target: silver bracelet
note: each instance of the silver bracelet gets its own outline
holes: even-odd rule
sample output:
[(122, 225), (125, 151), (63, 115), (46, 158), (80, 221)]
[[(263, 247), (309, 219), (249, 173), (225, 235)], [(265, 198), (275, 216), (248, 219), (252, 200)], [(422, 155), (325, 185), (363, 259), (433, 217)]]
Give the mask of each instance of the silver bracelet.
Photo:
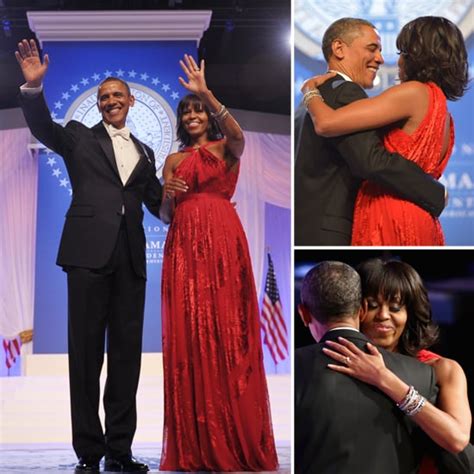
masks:
[(416, 396), (416, 391), (413, 386), (409, 386), (408, 392), (402, 400), (396, 404), (398, 408), (403, 411), (413, 402)]
[(211, 117), (218, 120), (220, 118), (227, 113), (228, 115), (228, 112), (226, 108), (222, 103), (221, 106), (217, 112), (210, 112)]
[(215, 118), (217, 121), (221, 121), (228, 117), (230, 114), (230, 113), (226, 108), (222, 114), (215, 117)]
[(419, 412), (423, 407), (427, 400), (412, 386), (410, 386), (408, 392), (402, 400), (396, 404), (399, 409), (408, 416), (413, 416)]
[(406, 412), (406, 415), (409, 416), (413, 416), (415, 415), (422, 409), (426, 402), (426, 398), (419, 394), (419, 400), (417, 406), (412, 410), (410, 412)]
[(318, 88), (313, 88), (315, 89), (311, 89), (304, 94), (303, 97), (303, 102), (306, 108), (307, 107), (308, 107), (309, 102), (313, 99), (317, 97), (318, 98), (324, 102), (324, 100)]

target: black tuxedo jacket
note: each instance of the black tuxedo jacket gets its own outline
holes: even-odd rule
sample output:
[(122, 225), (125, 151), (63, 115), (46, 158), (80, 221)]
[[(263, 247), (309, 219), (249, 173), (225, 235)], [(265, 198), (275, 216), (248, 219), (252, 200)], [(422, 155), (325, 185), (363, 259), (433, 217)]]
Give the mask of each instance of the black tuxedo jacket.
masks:
[[(43, 96), (43, 93), (32, 98), (20, 95), (20, 101), (27, 123), (34, 136), (46, 146), (63, 157), (69, 176), (73, 192), (70, 206), (67, 212), (59, 249), (57, 264), (64, 267), (80, 267), (94, 269), (103, 268), (108, 262), (114, 249), (122, 219), (125, 219), (133, 266), (137, 275), (146, 278), (145, 241), (142, 204), (145, 203), (150, 212), (159, 218), (159, 208), (161, 200), (161, 186), (157, 178), (153, 151), (131, 135), (140, 155), (140, 159), (127, 182), (123, 186), (117, 167), (112, 142), (102, 122), (90, 129), (77, 121), (70, 121), (65, 128), (53, 122)], [(126, 211), (122, 217), (122, 205)]]
[[(312, 120), (304, 106), (300, 105), (295, 114), (295, 245), (350, 245), (355, 199), (362, 180), (367, 179), (380, 185), (389, 192), (414, 203), (437, 217), (444, 208), (444, 189), (442, 185), (426, 174), (416, 165), (397, 154), (392, 154), (385, 150), (377, 131), (365, 131), (334, 138), (319, 137), (315, 132)], [(336, 109), (342, 106), (367, 97), (363, 89), (355, 83), (343, 80), (341, 76), (335, 76), (320, 87), (321, 94), (328, 105)]]
[[(337, 336), (343, 336), (361, 348), (369, 341), (362, 333), (349, 330), (335, 330), (327, 333), (320, 343), (295, 350), (295, 473), (300, 474), (416, 474), (421, 453), (416, 449), (420, 435), (419, 430), (396, 406), (392, 400), (373, 386), (327, 368), (327, 363), (336, 363), (321, 351), (325, 340), (337, 340)], [(431, 367), (412, 358), (380, 349), (386, 365), (403, 380), (416, 388), (419, 392), (430, 400), (435, 401), (437, 390), (434, 372)]]

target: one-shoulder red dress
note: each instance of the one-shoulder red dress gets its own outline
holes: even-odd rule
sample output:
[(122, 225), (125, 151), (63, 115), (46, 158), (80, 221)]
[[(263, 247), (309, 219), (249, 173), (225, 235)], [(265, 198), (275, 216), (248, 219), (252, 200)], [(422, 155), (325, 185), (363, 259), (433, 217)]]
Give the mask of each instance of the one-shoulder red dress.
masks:
[(263, 362), (257, 297), (247, 242), (242, 225), (230, 200), (234, 192), (238, 175), (226, 162), (213, 155), (205, 145), (197, 149), (186, 149), (190, 154), (179, 163), (174, 175), (185, 180), (189, 187), (187, 192), (177, 196), (175, 212), (165, 243), (162, 279), (162, 315), (165, 407), (163, 448), (160, 469), (167, 471), (269, 471), (277, 469), (277, 458), (271, 423), (270, 408)]
[[(444, 246), (444, 237), (439, 220), (415, 204), (390, 194), (375, 183), (365, 181), (360, 188), (355, 205), (352, 240), (351, 245), (384, 246), (390, 245), (399, 246)], [(445, 122), (449, 115), (444, 94), (438, 86), (432, 83), (426, 83), (429, 93), (429, 105), (426, 115), (415, 132), (409, 136), (399, 128), (393, 128), (384, 136), (384, 147), (391, 152), (396, 152), (415, 163), (434, 178), (439, 179), (446, 166), (454, 145), (454, 128), (452, 116), (450, 120), (450, 138), (446, 153), (441, 156), (445, 126)]]

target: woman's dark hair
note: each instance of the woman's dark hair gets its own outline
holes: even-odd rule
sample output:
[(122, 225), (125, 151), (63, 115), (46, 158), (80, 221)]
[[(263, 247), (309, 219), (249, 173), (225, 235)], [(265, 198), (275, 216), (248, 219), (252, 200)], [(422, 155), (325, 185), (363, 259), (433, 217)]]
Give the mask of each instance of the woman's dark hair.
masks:
[(415, 18), (404, 26), (397, 37), (396, 44), (398, 49), (404, 58), (404, 69), (406, 80), (416, 80), (424, 83), (432, 82), (438, 85), (449, 100), (457, 100), (463, 95), (467, 88), (468, 82), (468, 69), (467, 52), (462, 34), (458, 27), (446, 18), (433, 16)]
[(421, 350), (429, 347), (438, 341), (439, 333), (439, 327), (432, 321), (431, 306), (427, 291), (418, 273), (407, 263), (396, 260), (389, 260), (385, 261), (375, 258), (363, 262), (356, 267), (361, 278), (363, 298), (371, 297), (376, 299), (380, 294), (385, 301), (394, 301), (406, 307), (407, 315), (407, 323), (398, 342), (398, 351), (403, 354), (414, 356)]
[(182, 121), (183, 113), (190, 107), (191, 107), (199, 111), (204, 110), (208, 118), (208, 126), (207, 130), (208, 138), (211, 141), (218, 140), (223, 138), (223, 134), (216, 119), (211, 116), (208, 108), (196, 94), (188, 94), (179, 102), (177, 110), (177, 127), (176, 125), (177, 139), (181, 144), (180, 149), (191, 145), (192, 141), (191, 136), (186, 131)]

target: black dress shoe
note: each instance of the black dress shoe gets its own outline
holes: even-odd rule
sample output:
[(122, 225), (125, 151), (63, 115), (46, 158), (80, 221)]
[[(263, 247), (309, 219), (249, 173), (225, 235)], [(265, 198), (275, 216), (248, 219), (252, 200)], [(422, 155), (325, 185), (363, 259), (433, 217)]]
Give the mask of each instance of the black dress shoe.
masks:
[(126, 458), (106, 458), (104, 468), (105, 471), (116, 472), (147, 472), (150, 470), (146, 464), (138, 462), (137, 460), (132, 457), (128, 457)]
[(84, 473), (95, 474), (99, 473), (99, 461), (95, 460), (91, 460), (86, 458), (79, 458), (78, 462), (75, 467), (75, 472), (78, 473)]

